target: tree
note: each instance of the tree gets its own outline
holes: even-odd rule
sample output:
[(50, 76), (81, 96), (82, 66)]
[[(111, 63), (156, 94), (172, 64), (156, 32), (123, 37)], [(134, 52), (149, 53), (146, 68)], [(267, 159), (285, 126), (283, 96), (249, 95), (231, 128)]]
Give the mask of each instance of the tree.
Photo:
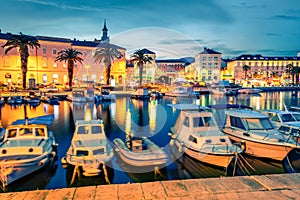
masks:
[(58, 52), (58, 56), (56, 58), (55, 62), (59, 61), (61, 62), (63, 61), (68, 63), (68, 77), (69, 81), (68, 86), (69, 84), (69, 89), (72, 89), (73, 77), (74, 65), (77, 61), (78, 62), (82, 64), (83, 58), (79, 57), (79, 56), (83, 54), (75, 49), (71, 48), (66, 49), (66, 48)]
[(23, 35), (20, 31), (20, 35), (11, 35), (7, 40), (7, 42), (1, 47), (5, 48), (5, 54), (6, 54), (11, 50), (15, 48), (19, 51), (20, 56), (21, 60), (22, 79), (22, 85), (23, 89), (26, 89), (26, 79), (28, 67), (28, 58), (30, 54), (29, 53), (29, 48), (36, 48), (36, 49), (40, 47), (40, 45), (37, 40), (36, 37), (25, 35)]
[(245, 79), (246, 79), (247, 73), (251, 68), (251, 67), (245, 64), (242, 68), (243, 68), (244, 74)]
[(104, 46), (102, 47), (98, 47), (95, 52), (94, 57), (94, 62), (98, 62), (99, 63), (104, 62), (105, 66), (106, 84), (109, 85), (110, 83), (111, 65), (114, 61), (115, 59), (119, 59), (123, 57), (122, 53), (115, 47), (109, 44), (104, 44)]
[(144, 65), (148, 63), (152, 63), (152, 61), (153, 59), (147, 55), (145, 55), (145, 51), (144, 49), (142, 50), (139, 49), (134, 52), (134, 53), (131, 57), (131, 61), (136, 64), (139, 68), (140, 85), (141, 87), (142, 83), (142, 78), (143, 78), (142, 76)]
[(286, 66), (287, 70), (286, 68), (286, 73), (288, 73), (290, 77), (291, 76), (292, 76), (292, 80), (293, 84), (297, 84), (299, 83), (299, 79), (300, 69), (298, 66), (294, 66), (291, 64), (289, 64)]

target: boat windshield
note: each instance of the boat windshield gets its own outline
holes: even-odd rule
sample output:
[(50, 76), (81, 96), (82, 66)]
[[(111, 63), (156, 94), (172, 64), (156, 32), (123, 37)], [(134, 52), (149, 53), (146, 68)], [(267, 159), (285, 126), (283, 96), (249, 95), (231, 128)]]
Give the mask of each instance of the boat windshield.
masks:
[(274, 128), (271, 122), (268, 118), (244, 118), (243, 120), (245, 121), (248, 127), (248, 130), (267, 130), (274, 129)]
[(198, 127), (205, 127), (216, 126), (213, 120), (212, 121), (212, 117), (208, 116), (204, 117), (194, 117), (193, 120), (193, 127), (197, 128)]
[(299, 114), (295, 113), (293, 115), (296, 120), (296, 121), (300, 121), (300, 112)]
[(283, 122), (292, 122), (296, 121), (292, 114), (281, 114), (282, 123)]

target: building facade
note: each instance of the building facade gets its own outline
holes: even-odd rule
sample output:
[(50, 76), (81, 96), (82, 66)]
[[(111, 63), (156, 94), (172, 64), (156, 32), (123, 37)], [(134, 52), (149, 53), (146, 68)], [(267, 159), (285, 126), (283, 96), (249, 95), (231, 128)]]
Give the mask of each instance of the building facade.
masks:
[(204, 50), (200, 53), (195, 56), (195, 61), (196, 79), (197, 81), (201, 81), (209, 83), (217, 83), (220, 79), (220, 72), (222, 60), (221, 58), (222, 54), (213, 50), (208, 48), (204, 48)]
[[(66, 48), (72, 48), (82, 53), (83, 63), (75, 63), (74, 70), (74, 82), (90, 81), (95, 82), (104, 83), (105, 71), (105, 67), (103, 63), (95, 63), (93, 56), (96, 49), (102, 47), (108, 43), (119, 50), (123, 56), (122, 58), (114, 61), (111, 68), (111, 75), (117, 84), (124, 84), (126, 76), (126, 61), (125, 57), (126, 49), (109, 43), (109, 38), (107, 34), (107, 28), (105, 22), (103, 30), (102, 40), (86, 41), (87, 40), (82, 41), (74, 39), (40, 36), (35, 36), (40, 44), (40, 48), (36, 49), (30, 49), (29, 51), (27, 79), (34, 79), (36, 83), (48, 84), (53, 83), (67, 83), (68, 81), (67, 63), (61, 62), (55, 62), (56, 57), (60, 51)], [(11, 50), (6, 56), (4, 48), (0, 48), (0, 83), (9, 84), (21, 84), (22, 80), (21, 63), (20, 56), (16, 49)], [(9, 33), (0, 33), (0, 46), (4, 45), (9, 37), (13, 34)]]
[[(300, 57), (296, 56), (292, 57), (268, 57), (258, 54), (254, 55), (244, 54), (237, 57), (230, 59), (227, 63), (227, 68), (224, 70), (224, 74), (230, 75), (230, 78), (234, 78), (235, 83), (243, 85), (250, 85), (248, 84), (260, 86), (275, 85), (281, 85), (290, 83), (291, 79), (290, 75), (287, 71), (289, 63), (290, 64), (295, 67), (300, 67)], [(243, 66), (247, 65), (250, 67), (248, 71), (243, 70)]]

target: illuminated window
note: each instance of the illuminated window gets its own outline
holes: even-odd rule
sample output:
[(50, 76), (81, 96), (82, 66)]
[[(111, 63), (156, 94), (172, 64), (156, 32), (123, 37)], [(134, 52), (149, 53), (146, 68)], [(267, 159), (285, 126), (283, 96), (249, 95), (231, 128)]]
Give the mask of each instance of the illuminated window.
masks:
[(57, 68), (57, 62), (53, 62), (53, 67), (56, 68)]

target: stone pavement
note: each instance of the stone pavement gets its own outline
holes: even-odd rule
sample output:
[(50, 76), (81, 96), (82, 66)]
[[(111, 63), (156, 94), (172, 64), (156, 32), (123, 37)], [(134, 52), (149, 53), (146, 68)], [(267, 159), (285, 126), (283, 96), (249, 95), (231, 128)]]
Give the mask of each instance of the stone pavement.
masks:
[(297, 174), (281, 174), (269, 175), (251, 176), (229, 177), (194, 179), (180, 180), (173, 180), (154, 182), (141, 183), (123, 184), (119, 184), (92, 186), (73, 188), (68, 188), (48, 190), (40, 190), (19, 192), (5, 193), (0, 193), (0, 200), (71, 200), (142, 200), (159, 199), (174, 200), (213, 199), (228, 199), (232, 200), (237, 199), (281, 199), (300, 199), (300, 174), (296, 173)]

